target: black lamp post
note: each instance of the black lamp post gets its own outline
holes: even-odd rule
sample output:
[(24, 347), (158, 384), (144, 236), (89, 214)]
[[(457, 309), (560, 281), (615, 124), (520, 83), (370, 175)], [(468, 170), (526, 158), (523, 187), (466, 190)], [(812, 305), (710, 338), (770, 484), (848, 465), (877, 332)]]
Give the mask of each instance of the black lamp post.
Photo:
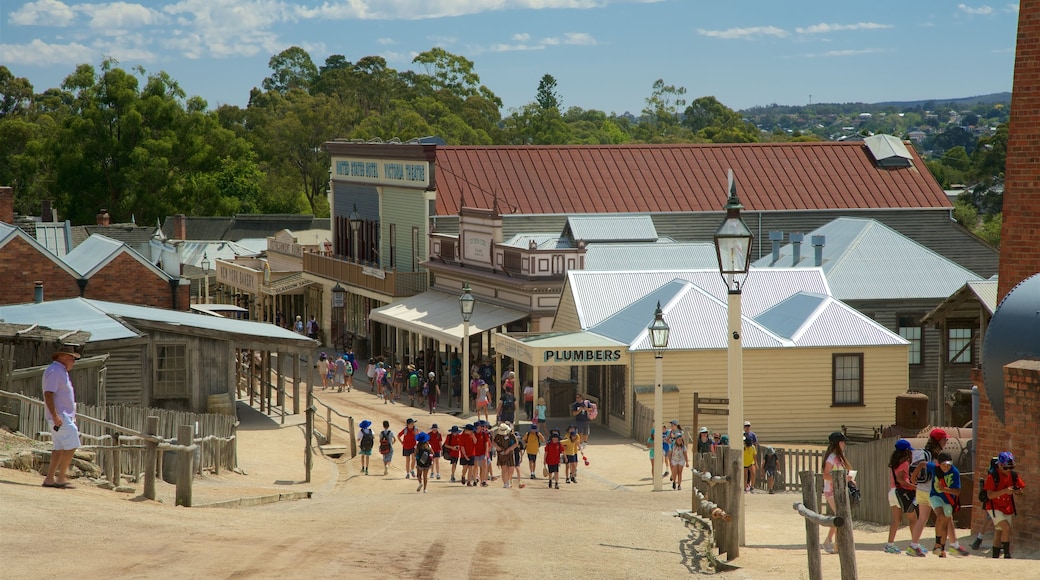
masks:
[(358, 235), (363, 219), (357, 210), (356, 204), (354, 204), (352, 212), (348, 216), (352, 237), (351, 240), (351, 253), (352, 257), (355, 262), (358, 260)]
[[(663, 419), (663, 392), (662, 388), (663, 376), (663, 354), (668, 345), (670, 329), (663, 319), (663, 313), (659, 302), (658, 302), (653, 321), (648, 327), (648, 333), (651, 344), (655, 351), (654, 417), (654, 430), (662, 429)], [(663, 438), (663, 431), (654, 436), (653, 491), (662, 491)]]
[(475, 304), (475, 299), (467, 281), (463, 287), (463, 292), (459, 299), (460, 303), (460, 310), (464, 325), (463, 332), (463, 341), (462, 348), (463, 352), (462, 377), (463, 379), (462, 390), (463, 416), (467, 416), (469, 412), (469, 400), (468, 391), (470, 378), (469, 373), (470, 369), (469, 354), (469, 325)]
[(208, 259), (206, 252), (204, 252), (204, 256), (201, 263), (201, 266), (204, 272), (204, 291), (205, 301), (204, 303), (208, 304), (209, 302), (208, 274), (211, 265)]

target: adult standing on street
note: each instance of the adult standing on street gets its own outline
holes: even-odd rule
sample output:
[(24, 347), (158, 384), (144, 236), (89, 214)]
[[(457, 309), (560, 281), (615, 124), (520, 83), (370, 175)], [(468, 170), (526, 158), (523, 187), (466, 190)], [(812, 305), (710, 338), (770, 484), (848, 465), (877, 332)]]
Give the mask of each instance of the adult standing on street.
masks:
[(61, 345), (52, 355), (52, 362), (45, 371), (43, 377), (43, 388), (46, 418), (52, 434), (53, 448), (47, 474), (42, 484), (45, 487), (66, 489), (74, 487), (67, 480), (67, 470), (80, 443), (79, 434), (75, 421), (75, 395), (69, 372), (80, 357), (71, 346)]

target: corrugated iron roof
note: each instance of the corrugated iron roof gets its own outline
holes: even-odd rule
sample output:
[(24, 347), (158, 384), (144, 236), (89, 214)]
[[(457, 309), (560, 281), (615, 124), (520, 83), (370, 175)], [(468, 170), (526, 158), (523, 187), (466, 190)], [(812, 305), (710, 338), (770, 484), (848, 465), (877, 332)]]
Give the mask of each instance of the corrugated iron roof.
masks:
[(33, 303), (0, 306), (0, 320), (11, 323), (37, 323), (46, 328), (59, 328), (83, 331), (89, 333), (89, 342), (98, 342), (137, 338), (143, 335), (129, 326), (113, 318), (86, 299), (76, 298)]
[(823, 259), (821, 265), (835, 297), (844, 300), (936, 298), (944, 299), (968, 281), (983, 279), (978, 275), (875, 220), (856, 218), (839, 218), (805, 235), (797, 265), (793, 260), (793, 248), (790, 243), (780, 249), (780, 259), (774, 262), (771, 253), (753, 263), (756, 268), (782, 268), (815, 266), (814, 247), (809, 243), (813, 236), (824, 235)]
[(717, 267), (716, 251), (713, 243), (699, 242), (689, 243), (634, 243), (628, 244), (616, 243), (598, 243), (587, 246), (584, 264), (586, 270), (629, 270), (635, 265), (651, 270), (701, 269)]
[(79, 277), (79, 274), (61, 258), (54, 254), (27, 232), (19, 228), (12, 225), (0, 221), (0, 250), (15, 238), (19, 238), (36, 250), (40, 256), (49, 260), (73, 277)]
[(913, 167), (880, 168), (862, 142), (813, 142), (799, 143), (627, 145), (578, 146), (436, 146), (437, 215), (458, 215), (462, 198), (471, 207), (492, 207), (496, 199), (503, 213), (538, 214), (595, 213), (718, 212), (726, 199), (727, 170), (732, 168), (738, 180), (740, 200), (748, 211), (825, 209), (950, 208), (951, 204), (916, 152), (910, 151)]
[[(670, 329), (669, 350), (709, 349), (727, 349), (728, 319), (725, 289), (716, 270), (705, 278), (702, 272), (678, 272), (569, 273), (568, 288), (579, 303), (578, 296), (611, 295), (621, 308), (604, 317), (597, 310), (608, 307), (599, 302), (591, 311), (579, 307), (579, 321), (584, 329), (630, 345), (631, 350), (652, 350), (646, 328), (653, 319), (654, 311), (659, 300)], [(742, 342), (745, 348), (777, 348), (799, 346), (850, 346), (907, 345), (905, 340), (827, 294), (825, 282), (819, 270), (773, 270), (764, 272), (756, 287), (770, 288), (755, 298), (754, 292), (746, 289), (742, 296)], [(636, 281), (648, 276), (656, 278), (650, 284), (666, 279), (661, 285), (649, 290), (635, 289)], [(802, 285), (816, 286), (824, 292), (803, 292)], [(595, 325), (586, 322), (594, 317), (600, 320)], [(701, 287), (701, 282), (714, 288)]]
[(89, 278), (119, 255), (125, 253), (162, 278), (168, 280), (173, 278), (164, 271), (153, 264), (138, 252), (124, 243), (99, 234), (93, 234), (64, 257), (65, 262), (79, 273), (81, 277)]
[(501, 245), (519, 248), (526, 250), (530, 248), (530, 242), (534, 241), (536, 245), (537, 249), (552, 249), (569, 248), (570, 244), (565, 240), (561, 240), (559, 233), (522, 233), (515, 235)]
[(51, 252), (60, 257), (64, 256), (71, 250), (73, 245), (72, 238), (72, 228), (69, 221), (63, 222), (40, 222), (36, 223), (35, 232), (35, 238), (38, 241)]
[(658, 239), (657, 232), (652, 219), (649, 215), (586, 215), (568, 217), (563, 236), (577, 241), (582, 240), (587, 243), (606, 242), (652, 242)]

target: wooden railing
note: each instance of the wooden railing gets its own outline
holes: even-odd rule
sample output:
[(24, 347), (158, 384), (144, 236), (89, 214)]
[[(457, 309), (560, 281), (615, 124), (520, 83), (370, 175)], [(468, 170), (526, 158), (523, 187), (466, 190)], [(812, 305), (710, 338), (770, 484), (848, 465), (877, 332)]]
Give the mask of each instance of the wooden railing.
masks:
[[(338, 431), (337, 436), (345, 438), (348, 445), (349, 457), (353, 459), (357, 454), (357, 444), (354, 417), (343, 414), (315, 396), (311, 396), (315, 404), (325, 409), (324, 416), (319, 412), (314, 413), (315, 419), (323, 421), (324, 430), (319, 430), (315, 424), (314, 434), (319, 440), (323, 440), (323, 445), (332, 445), (334, 428)], [(337, 425), (337, 417), (340, 421)]]
[(426, 291), (429, 286), (429, 277), (427, 272), (402, 272), (394, 270), (384, 270), (378, 267), (355, 262), (343, 257), (329, 256), (313, 252), (303, 254), (303, 271), (321, 277), (393, 297), (407, 297)]

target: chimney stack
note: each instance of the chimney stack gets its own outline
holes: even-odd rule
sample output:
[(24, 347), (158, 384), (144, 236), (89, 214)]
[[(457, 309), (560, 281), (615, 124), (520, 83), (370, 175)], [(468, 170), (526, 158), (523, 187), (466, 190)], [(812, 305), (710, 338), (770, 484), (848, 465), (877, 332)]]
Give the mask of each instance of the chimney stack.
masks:
[(186, 225), (186, 218), (184, 214), (175, 214), (173, 217), (173, 239), (178, 240), (187, 240)]
[(825, 243), (825, 236), (821, 235), (815, 235), (810, 239), (814, 248), (814, 265), (819, 268), (822, 264), (823, 258), (823, 250)]
[(801, 245), (804, 238), (804, 233), (791, 233), (789, 237), (793, 247), (793, 256), (792, 267), (797, 266), (800, 260)]
[(51, 200), (46, 199), (41, 201), (41, 221), (45, 223), (54, 221), (54, 217), (52, 208), (52, 204)]
[(44, 298), (44, 290), (42, 281), (35, 281), (34, 286), (34, 303), (38, 304), (43, 302)]
[(14, 220), (13, 187), (3, 186), (0, 189), (0, 222), (11, 224), (13, 224)]
[(783, 231), (779, 230), (774, 230), (769, 232), (769, 240), (771, 241), (772, 249), (772, 263), (774, 264), (779, 261), (780, 255), (780, 244), (783, 239)]
[(110, 226), (110, 216), (107, 211), (107, 209), (102, 208), (96, 216), (97, 225), (102, 226)]

